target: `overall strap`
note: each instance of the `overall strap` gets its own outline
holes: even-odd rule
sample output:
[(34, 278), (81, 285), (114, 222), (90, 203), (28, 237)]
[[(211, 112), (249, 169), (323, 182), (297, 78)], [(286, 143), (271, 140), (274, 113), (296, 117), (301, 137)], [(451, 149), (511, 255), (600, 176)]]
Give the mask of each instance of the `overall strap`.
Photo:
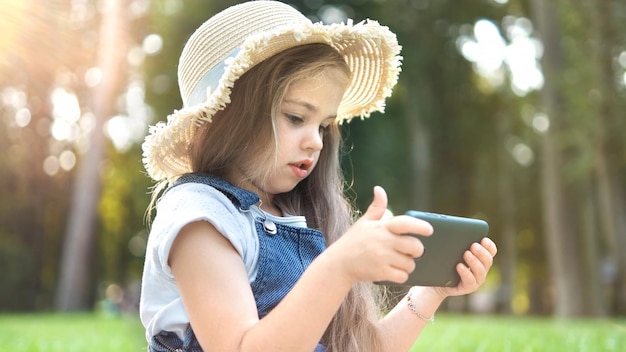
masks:
[(183, 175), (170, 186), (168, 188), (166, 192), (175, 187), (187, 183), (202, 183), (213, 187), (225, 195), (238, 207), (243, 210), (248, 210), (253, 205), (257, 203), (260, 199), (257, 194), (250, 191), (239, 188), (233, 185), (227, 181), (219, 177), (202, 173), (189, 173)]

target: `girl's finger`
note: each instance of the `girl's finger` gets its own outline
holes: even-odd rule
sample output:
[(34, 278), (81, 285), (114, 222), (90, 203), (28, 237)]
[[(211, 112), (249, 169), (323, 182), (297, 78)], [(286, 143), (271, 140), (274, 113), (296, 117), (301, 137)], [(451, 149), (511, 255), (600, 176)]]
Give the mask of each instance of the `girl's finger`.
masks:
[(408, 255), (397, 254), (390, 263), (391, 266), (396, 269), (401, 270), (409, 274), (415, 270), (415, 263), (414, 258)]
[(394, 242), (394, 250), (400, 253), (411, 257), (411, 259), (421, 257), (424, 252), (424, 246), (422, 242), (417, 238), (413, 236), (409, 235), (403, 235), (396, 238)]
[(466, 251), (464, 254), (464, 259), (471, 272), (472, 272), (475, 279), (479, 284), (483, 282), (485, 278), (487, 273), (487, 269), (479, 259), (470, 251)]
[(489, 250), (482, 245), (477, 244), (479, 243), (474, 243), (470, 248), (471, 252), (475, 255), (486, 268), (490, 268), (492, 266), (493, 262), (493, 256)]
[(363, 215), (362, 218), (366, 220), (379, 220), (386, 214), (388, 200), (387, 195), (384, 189), (380, 186), (376, 186), (373, 191), (374, 195), (373, 199), (366, 211)]
[(406, 282), (410, 274), (403, 270), (395, 268), (391, 268), (386, 277), (382, 280), (389, 281), (400, 284)]
[(424, 235), (427, 236), (433, 234), (433, 229), (431, 224), (423, 220), (415, 218), (410, 216), (404, 215), (400, 215), (390, 219), (385, 222), (385, 226), (387, 230), (397, 235), (412, 234)]
[(479, 284), (478, 283), (474, 275), (470, 269), (469, 267), (462, 263), (458, 263), (456, 267), (458, 273), (461, 279), (462, 283), (468, 287), (475, 287)]
[(495, 244), (490, 238), (486, 237), (481, 240), (481, 245), (488, 250), (492, 257), (496, 257), (495, 256), (497, 253), (497, 247)]

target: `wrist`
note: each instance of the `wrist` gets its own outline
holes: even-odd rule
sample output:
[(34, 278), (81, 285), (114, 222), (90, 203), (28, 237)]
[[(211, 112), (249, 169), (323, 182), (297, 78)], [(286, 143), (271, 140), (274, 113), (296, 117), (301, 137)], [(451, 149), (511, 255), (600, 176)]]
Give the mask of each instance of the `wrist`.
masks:
[(355, 284), (358, 282), (343, 266), (341, 262), (336, 260), (336, 259), (329, 247), (316, 258), (313, 263), (322, 268), (319, 269), (326, 273), (327, 279), (332, 280), (334, 283), (335, 287), (341, 287), (348, 290)]
[(410, 288), (409, 292), (405, 298), (406, 300), (410, 296), (411, 300), (415, 303), (415, 309), (417, 309), (422, 316), (427, 318), (432, 317), (447, 296), (443, 295), (434, 287), (427, 287), (415, 286)]
[(426, 315), (422, 313), (418, 307), (416, 296), (413, 290), (409, 290), (405, 298), (406, 304), (409, 310), (422, 321), (427, 322), (434, 323), (435, 317), (434, 311), (431, 315)]
[(429, 299), (435, 301), (439, 301), (439, 303), (443, 302), (448, 296), (449, 295), (445, 293), (445, 288), (439, 287), (432, 287), (428, 286), (428, 287), (415, 286), (410, 289), (414, 290), (413, 289), (420, 291), (422, 295), (423, 295)]

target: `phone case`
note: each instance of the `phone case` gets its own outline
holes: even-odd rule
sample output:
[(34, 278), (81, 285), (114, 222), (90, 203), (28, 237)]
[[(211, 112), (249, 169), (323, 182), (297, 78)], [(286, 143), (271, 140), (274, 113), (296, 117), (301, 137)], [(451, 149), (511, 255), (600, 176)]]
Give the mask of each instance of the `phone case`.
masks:
[(456, 264), (464, 262), (463, 253), (470, 248), (471, 244), (479, 241), (488, 234), (489, 228), (487, 222), (477, 219), (410, 210), (406, 214), (429, 222), (435, 230), (431, 236), (424, 236), (412, 234), (407, 235), (415, 236), (421, 240), (424, 246), (424, 254), (420, 257), (415, 259), (416, 267), (406, 282), (401, 284), (388, 282), (380, 282), (377, 284), (413, 286), (429, 286), (456, 287), (461, 280), (456, 270)]

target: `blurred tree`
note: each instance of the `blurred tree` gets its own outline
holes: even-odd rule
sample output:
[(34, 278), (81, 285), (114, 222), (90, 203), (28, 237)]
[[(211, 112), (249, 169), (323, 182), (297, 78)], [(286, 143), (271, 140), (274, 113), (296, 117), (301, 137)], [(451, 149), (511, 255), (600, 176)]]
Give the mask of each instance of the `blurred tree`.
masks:
[(116, 100), (125, 82), (124, 66), (128, 47), (127, 39), (128, 23), (127, 13), (128, 3), (123, 0), (110, 0), (103, 4), (99, 35), (98, 59), (97, 66), (102, 70), (102, 82), (94, 88), (91, 105), (95, 118), (95, 125), (90, 138), (91, 143), (81, 163), (74, 184), (66, 234), (63, 249), (56, 299), (56, 308), (60, 310), (77, 310), (90, 308), (91, 298), (90, 285), (91, 287), (92, 259), (96, 236), (97, 207), (101, 193), (101, 178), (100, 173), (101, 165), (105, 158), (105, 140), (104, 129), (105, 121), (116, 113)]
[(0, 310), (30, 310), (40, 308), (45, 300), (45, 291), (53, 285), (48, 266), (53, 258), (52, 252), (59, 246), (55, 236), (64, 224), (64, 210), (67, 206), (67, 200), (60, 196), (69, 183), (68, 175), (61, 173), (52, 179), (49, 174), (62, 169), (58, 157), (68, 148), (63, 143), (51, 138), (51, 128), (54, 118), (54, 105), (50, 98), (53, 88), (60, 83), (71, 85), (71, 80), (64, 70), (71, 52), (69, 48), (73, 38), (69, 31), (63, 31), (68, 6), (65, 2), (53, 1), (41, 3), (35, 1), (3, 2), (3, 10), (0, 14), (0, 147), (5, 151), (0, 158), (2, 165), (0, 169), (0, 260), (6, 273), (0, 277)]
[[(617, 1), (598, 1), (590, 2), (570, 1), (555, 3), (537, 1), (532, 3), (536, 20), (544, 43), (544, 70), (547, 82), (543, 94), (543, 106), (549, 118), (550, 127), (543, 139), (544, 153), (544, 176), (552, 175), (552, 183), (544, 185), (544, 203), (547, 207), (544, 215), (548, 254), (553, 272), (552, 280), (557, 284), (553, 299), (556, 314), (560, 316), (619, 314), (623, 309), (624, 240), (626, 232), (624, 225), (624, 191), (617, 180), (624, 179), (624, 133), (623, 120), (618, 112), (623, 103), (624, 82), (616, 65), (619, 56), (624, 47), (624, 39), (614, 35), (620, 19), (624, 17), (625, 5)], [(606, 298), (611, 296), (615, 299), (611, 308)], [(551, 21), (544, 20), (546, 15), (554, 16)]]
[[(592, 138), (595, 172), (595, 178), (597, 185), (600, 222), (600, 228), (609, 240), (610, 255), (616, 264), (617, 270), (615, 277), (612, 308), (617, 312), (626, 313), (626, 212), (625, 195), (623, 186), (624, 164), (624, 115), (619, 106), (619, 98), (618, 87), (620, 75), (616, 72), (615, 57), (620, 54), (614, 48), (624, 47), (624, 42), (620, 43), (618, 37), (619, 31), (611, 14), (618, 4), (609, 0), (597, 0), (593, 2), (592, 15), (592, 26), (595, 30), (592, 49), (594, 53), (596, 76), (594, 87), (598, 94), (595, 105), (596, 111), (596, 126)], [(597, 278), (591, 284), (597, 287), (600, 282)], [(603, 293), (595, 291), (594, 297), (600, 297)], [(626, 10), (626, 6), (622, 4), (622, 11)], [(598, 263), (592, 263), (595, 267), (599, 267)]]
[(562, 51), (560, 47), (560, 36), (557, 13), (552, 4), (541, 0), (532, 0), (533, 15), (539, 34), (544, 45), (544, 55), (542, 61), (546, 78), (546, 84), (542, 92), (542, 107), (549, 119), (550, 125), (543, 136), (541, 153), (542, 163), (542, 189), (545, 228), (544, 228), (552, 279), (555, 285), (554, 300), (555, 314), (561, 317), (576, 316), (582, 313), (583, 302), (582, 295), (583, 289), (580, 275), (581, 269), (579, 257), (570, 253), (579, 253), (577, 233), (571, 226), (566, 216), (568, 209), (568, 201), (562, 173), (563, 169), (563, 151), (558, 142), (563, 128), (562, 100), (558, 87), (558, 80), (563, 66)]

